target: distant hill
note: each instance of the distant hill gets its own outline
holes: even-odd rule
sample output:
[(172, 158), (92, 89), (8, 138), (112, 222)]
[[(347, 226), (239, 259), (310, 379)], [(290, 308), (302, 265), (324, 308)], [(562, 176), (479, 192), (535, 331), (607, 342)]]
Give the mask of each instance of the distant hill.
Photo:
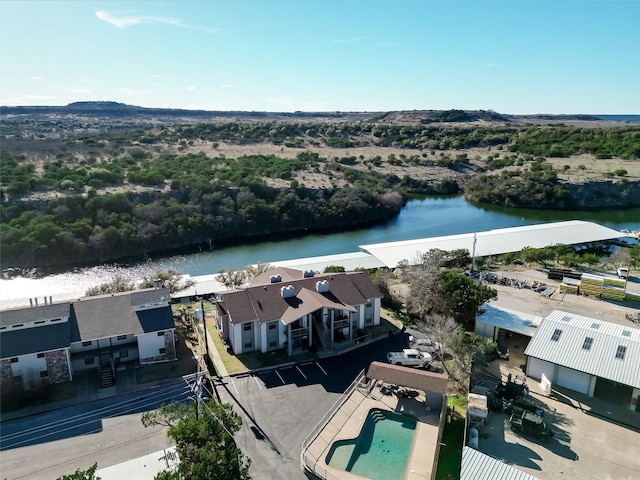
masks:
[(380, 112), (300, 112), (217, 111), (158, 108), (148, 108), (110, 101), (87, 101), (71, 103), (65, 106), (8, 106), (0, 107), (1, 116), (14, 115), (26, 116), (33, 115), (81, 116), (87, 117), (118, 118), (124, 120), (155, 120), (163, 123), (221, 121), (241, 122), (246, 121), (290, 121), (309, 122), (328, 121), (392, 123), (397, 124), (417, 123), (424, 124), (470, 123), (481, 124), (579, 124), (583, 126), (590, 123), (594, 125), (603, 123), (610, 124), (622, 122), (640, 123), (640, 115), (550, 115), (546, 114), (518, 115), (501, 114), (490, 110), (411, 110)]

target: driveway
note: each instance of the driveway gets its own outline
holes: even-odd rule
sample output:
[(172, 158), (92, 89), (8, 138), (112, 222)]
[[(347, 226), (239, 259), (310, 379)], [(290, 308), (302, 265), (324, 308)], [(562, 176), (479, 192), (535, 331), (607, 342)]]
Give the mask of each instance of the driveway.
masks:
[(399, 334), (389, 339), (385, 338), (340, 356), (305, 362), (293, 366), (221, 378), (215, 388), (224, 403), (231, 403), (243, 419), (242, 429), (236, 436), (237, 444), (252, 461), (250, 473), (254, 480), (269, 480), (280, 478), (289, 480), (306, 478), (301, 466), (301, 451), (302, 443), (313, 428), (331, 408), (360, 371), (367, 368), (373, 360), (386, 361), (387, 351), (407, 347), (407, 334)]
[[(640, 412), (631, 412), (626, 407), (597, 398), (593, 398), (554, 386), (550, 396), (545, 396), (536, 380), (529, 378), (530, 395), (545, 408), (544, 419), (555, 432), (555, 436), (546, 443), (511, 431), (508, 414), (490, 412), (479, 437), (479, 450), (500, 459), (542, 480), (576, 480), (591, 479), (628, 480), (640, 478), (640, 456), (637, 451), (640, 440)], [(509, 361), (496, 360), (485, 367), (483, 379), (490, 388), (500, 379), (504, 381), (510, 372), (513, 376), (523, 374), (520, 366), (522, 362), (521, 353), (516, 350), (520, 355), (512, 355)]]

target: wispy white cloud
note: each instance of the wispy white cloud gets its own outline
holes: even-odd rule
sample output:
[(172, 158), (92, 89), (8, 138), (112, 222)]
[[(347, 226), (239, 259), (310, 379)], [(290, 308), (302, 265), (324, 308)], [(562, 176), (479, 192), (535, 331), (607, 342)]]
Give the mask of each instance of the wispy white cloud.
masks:
[(494, 68), (496, 65), (492, 63), (486, 63), (483, 65), (487, 68)]
[(190, 91), (195, 91), (197, 87), (192, 85), (193, 86), (189, 86), (188, 89)]
[(335, 38), (331, 39), (331, 43), (338, 44), (343, 44), (360, 42), (366, 40), (370, 38), (370, 36), (353, 36), (355, 37), (339, 38)]
[(118, 92), (122, 93), (127, 96), (131, 97), (142, 96), (148, 93), (144, 90), (133, 89), (125, 88), (120, 88), (119, 87)]
[(150, 24), (154, 23), (165, 24), (175, 26), (182, 28), (191, 29), (202, 31), (209, 33), (215, 33), (219, 30), (215, 28), (197, 26), (186, 24), (181, 20), (173, 17), (165, 17), (142, 15), (131, 14), (120, 12), (107, 12), (103, 10), (95, 11), (96, 18), (122, 29), (141, 24)]
[(227, 89), (228, 88), (232, 88), (232, 85), (228, 84), (223, 84), (219, 85), (219, 88)]
[(65, 87), (67, 88), (62, 88), (63, 91), (70, 93), (82, 95), (89, 95), (93, 94), (94, 88), (79, 88)]
[(41, 81), (42, 79), (42, 77), (33, 75), (28, 77), (30, 80)]
[(157, 79), (157, 78), (161, 78), (161, 75), (159, 74), (154, 74), (153, 73), (152, 78)]
[(5, 105), (36, 105), (40, 102), (47, 101), (58, 100), (62, 97), (55, 95), (45, 95), (25, 94), (12, 97), (4, 98), (0, 98), (0, 104)]

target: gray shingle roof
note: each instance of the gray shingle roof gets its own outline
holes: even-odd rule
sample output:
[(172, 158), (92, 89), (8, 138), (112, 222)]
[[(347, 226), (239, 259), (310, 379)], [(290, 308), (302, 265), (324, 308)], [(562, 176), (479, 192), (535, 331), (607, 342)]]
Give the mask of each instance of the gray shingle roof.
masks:
[(9, 358), (31, 353), (51, 351), (69, 347), (71, 332), (71, 327), (70, 322), (62, 321), (53, 324), (7, 331), (3, 331), (0, 337), (0, 354), (1, 358)]
[(111, 296), (89, 297), (73, 303), (73, 308), (78, 327), (80, 340), (84, 341), (128, 334), (140, 334), (154, 330), (155, 325), (162, 325), (156, 330), (161, 330), (175, 327), (170, 307), (143, 310), (138, 312), (134, 311), (133, 306), (165, 301), (169, 298), (168, 290), (164, 289), (155, 290), (151, 289), (143, 291)]
[(0, 326), (9, 326), (24, 323), (45, 320), (49, 320), (68, 317), (70, 316), (70, 303), (61, 303), (63, 304), (44, 305), (36, 307), (7, 310), (0, 312)]
[[(558, 310), (554, 310), (543, 319), (536, 334), (525, 349), (524, 354), (576, 370), (611, 380), (622, 384), (640, 388), (640, 329), (628, 326), (590, 318)], [(624, 358), (616, 358), (619, 346), (625, 347)], [(587, 337), (592, 338), (589, 348), (583, 348)], [(553, 337), (556, 330), (561, 332)]]
[(69, 347), (70, 343), (91, 340), (128, 334), (138, 334), (175, 328), (170, 305), (137, 311), (133, 308), (140, 305), (167, 302), (170, 296), (167, 289), (146, 290), (113, 295), (85, 298), (75, 302), (4, 311), (0, 313), (3, 327), (37, 321), (69, 317), (68, 321), (25, 328), (0, 330), (0, 354), (3, 358)]

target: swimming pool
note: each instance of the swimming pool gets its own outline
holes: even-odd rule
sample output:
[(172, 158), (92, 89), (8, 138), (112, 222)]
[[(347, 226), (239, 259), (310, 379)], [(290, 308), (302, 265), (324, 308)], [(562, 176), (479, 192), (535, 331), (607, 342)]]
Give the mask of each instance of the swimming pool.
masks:
[(354, 439), (337, 441), (332, 445), (326, 458), (326, 463), (333, 467), (376, 480), (400, 480), (404, 478), (407, 464), (412, 445), (416, 427), (416, 422), (414, 418), (388, 411), (373, 408), (369, 412), (358, 437)]

